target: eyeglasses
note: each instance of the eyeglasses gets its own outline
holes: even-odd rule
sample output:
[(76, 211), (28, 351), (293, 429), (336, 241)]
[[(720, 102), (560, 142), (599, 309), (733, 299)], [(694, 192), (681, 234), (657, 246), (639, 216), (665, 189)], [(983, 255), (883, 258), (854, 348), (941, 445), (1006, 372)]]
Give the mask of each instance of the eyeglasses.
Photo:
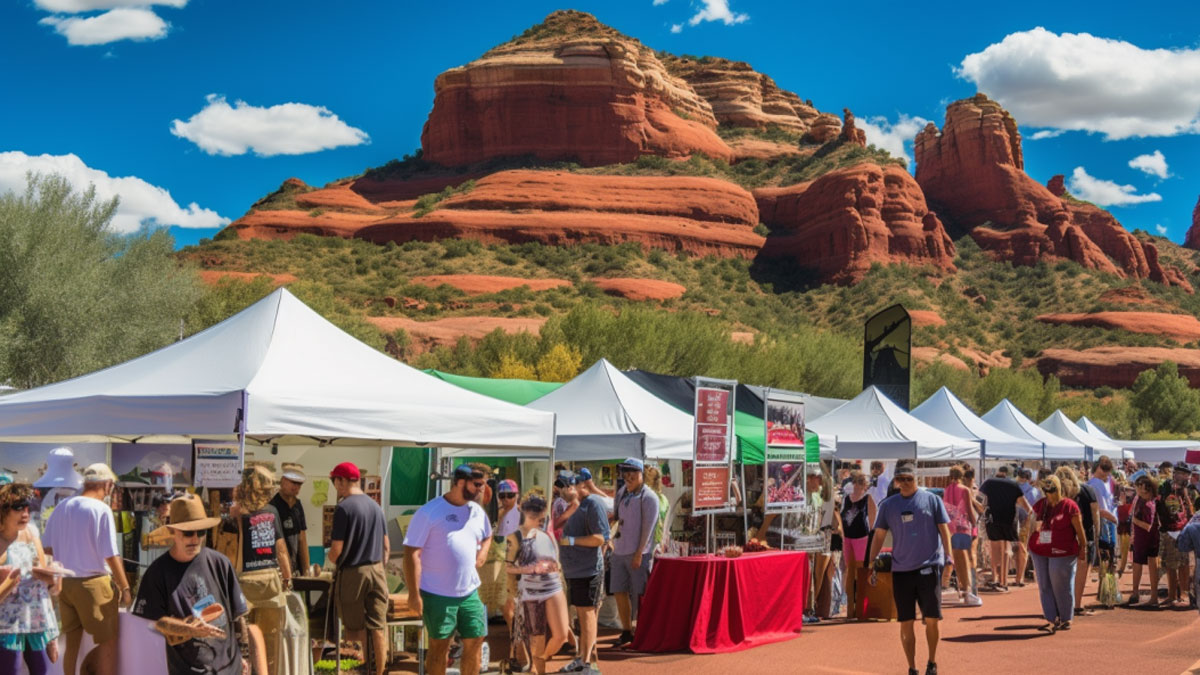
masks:
[(904, 483), (910, 483), (915, 481), (915, 478), (911, 476), (898, 476), (894, 478), (897, 482)]
[(186, 539), (199, 538), (202, 536), (202, 532), (198, 530), (191, 531), (179, 530), (175, 530)]
[(28, 500), (23, 500), (15, 503), (11, 506), (11, 510), (18, 511), (29, 509), (31, 504)]
[(507, 492), (503, 492), (498, 494), (501, 499), (511, 499), (516, 497), (518, 495), (515, 493)]

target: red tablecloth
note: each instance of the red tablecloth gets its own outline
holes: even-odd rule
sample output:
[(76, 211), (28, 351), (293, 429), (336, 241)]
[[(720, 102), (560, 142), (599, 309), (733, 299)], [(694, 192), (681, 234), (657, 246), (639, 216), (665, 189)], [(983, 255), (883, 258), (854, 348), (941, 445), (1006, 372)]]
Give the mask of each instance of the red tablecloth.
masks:
[(737, 651), (794, 637), (800, 633), (809, 580), (807, 553), (799, 552), (763, 552), (746, 554), (734, 559), (709, 555), (680, 558), (662, 558), (655, 561), (646, 592), (641, 601), (633, 649), (648, 652), (691, 651), (695, 653), (720, 653)]

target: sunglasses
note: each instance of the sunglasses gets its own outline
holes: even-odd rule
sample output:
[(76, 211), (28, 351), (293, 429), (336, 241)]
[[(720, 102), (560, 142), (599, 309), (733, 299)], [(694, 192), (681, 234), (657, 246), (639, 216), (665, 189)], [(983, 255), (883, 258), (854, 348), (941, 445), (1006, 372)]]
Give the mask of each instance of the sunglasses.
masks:
[(915, 481), (915, 478), (911, 476), (899, 476), (894, 478), (896, 481), (902, 483), (910, 483)]
[(22, 500), (15, 503), (11, 506), (11, 510), (18, 511), (29, 509), (31, 505), (30, 501), (26, 500)]
[(517, 495), (516, 493), (508, 492), (503, 492), (498, 494), (501, 499), (511, 499), (516, 497)]
[(1043, 488), (1043, 492), (1044, 492), (1048, 494), (1054, 494), (1058, 492), (1057, 488), (1052, 486), (1048, 486)]
[(175, 530), (186, 539), (200, 538), (202, 536), (202, 532), (198, 530), (191, 531)]

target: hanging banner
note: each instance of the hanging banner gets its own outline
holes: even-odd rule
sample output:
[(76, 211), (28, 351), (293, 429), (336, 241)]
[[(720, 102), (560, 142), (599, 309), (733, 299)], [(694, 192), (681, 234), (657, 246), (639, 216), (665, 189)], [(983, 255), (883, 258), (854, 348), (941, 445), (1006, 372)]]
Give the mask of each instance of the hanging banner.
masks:
[(735, 510), (731, 492), (731, 484), (734, 441), (734, 413), (736, 382), (703, 378), (697, 378), (694, 403), (693, 470), (693, 514), (729, 513)]
[(805, 478), (807, 456), (805, 446), (805, 410), (803, 400), (798, 396), (768, 391), (765, 400), (765, 434), (767, 441), (765, 451), (764, 506), (767, 511), (784, 511), (801, 509), (806, 505)]
[(198, 487), (219, 488), (235, 488), (242, 480), (243, 458), (239, 442), (233, 441), (193, 441), (194, 467), (194, 485)]
[(876, 386), (891, 400), (906, 411), (909, 411), (910, 395), (911, 334), (911, 319), (902, 305), (897, 304), (882, 310), (867, 320), (864, 329), (863, 387)]

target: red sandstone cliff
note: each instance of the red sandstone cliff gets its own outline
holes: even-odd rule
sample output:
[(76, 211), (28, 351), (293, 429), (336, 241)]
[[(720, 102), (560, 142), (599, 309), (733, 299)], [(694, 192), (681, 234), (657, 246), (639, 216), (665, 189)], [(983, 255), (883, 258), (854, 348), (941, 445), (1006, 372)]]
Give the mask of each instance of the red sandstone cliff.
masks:
[(1179, 365), (1179, 374), (1186, 377), (1192, 387), (1200, 387), (1200, 349), (1113, 346), (1092, 348), (1083, 350), (1059, 349), (1045, 349), (1037, 360), (1037, 369), (1044, 375), (1056, 374), (1064, 386), (1090, 388), (1105, 386), (1117, 388), (1126, 388), (1131, 386), (1142, 371), (1155, 368), (1164, 361), (1171, 361)]
[(814, 269), (824, 281), (852, 283), (860, 279), (874, 262), (891, 263), (904, 262), (916, 265), (930, 265), (943, 271), (953, 271), (954, 245), (936, 215), (928, 209), (922, 191), (913, 178), (901, 167), (863, 163), (829, 173), (811, 182), (780, 188), (763, 188), (754, 191), (762, 221), (775, 230), (762, 250), (762, 256), (791, 258), (799, 266)]
[(1071, 198), (1063, 189), (1061, 177), (1051, 181), (1053, 189), (1040, 185), (1024, 172), (1021, 143), (1016, 121), (1008, 112), (982, 94), (950, 104), (941, 132), (931, 123), (917, 135), (914, 148), (917, 162), (916, 178), (934, 210), (945, 220), (952, 231), (969, 232), (975, 240), (995, 258), (1029, 266), (1041, 260), (1070, 259), (1090, 268), (1126, 277), (1141, 278), (1192, 289), (1178, 270), (1164, 270), (1153, 244), (1140, 242), (1106, 211)]
[(1192, 218), (1192, 224), (1187, 233), (1185, 239), (1184, 246), (1193, 249), (1200, 250), (1200, 199), (1199, 197), (1197, 203), (1193, 211)]
[(448, 166), (467, 165), (491, 158), (531, 155), (543, 160), (574, 160), (589, 166), (629, 162), (644, 154), (683, 158), (699, 152), (718, 158), (731, 159), (730, 149), (715, 133), (717, 122), (711, 107), (688, 83), (669, 73), (650, 48), (600, 23), (590, 14), (570, 10), (553, 12), (543, 23), (467, 65), (448, 70), (436, 78), (434, 104), (421, 137), (425, 160)]

